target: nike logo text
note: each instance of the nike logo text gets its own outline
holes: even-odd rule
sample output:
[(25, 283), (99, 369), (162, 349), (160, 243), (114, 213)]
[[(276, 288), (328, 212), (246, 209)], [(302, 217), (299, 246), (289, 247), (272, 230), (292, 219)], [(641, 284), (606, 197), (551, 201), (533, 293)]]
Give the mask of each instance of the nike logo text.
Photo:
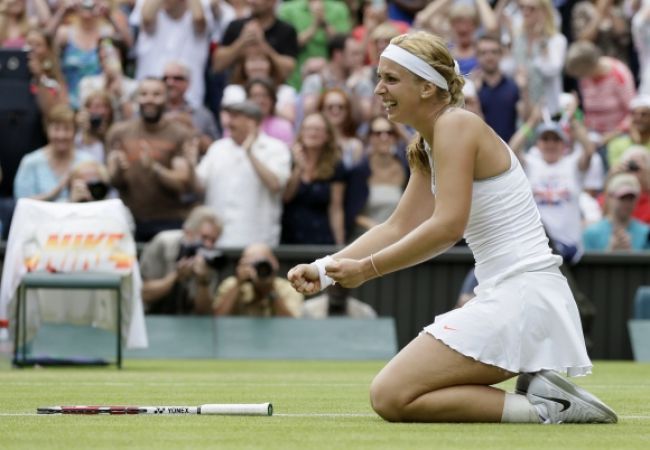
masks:
[(571, 402), (567, 400), (555, 397), (549, 397), (541, 395), (535, 394), (531, 394), (538, 397), (555, 402), (560, 404), (564, 407), (563, 408), (560, 412), (567, 410), (571, 405)]

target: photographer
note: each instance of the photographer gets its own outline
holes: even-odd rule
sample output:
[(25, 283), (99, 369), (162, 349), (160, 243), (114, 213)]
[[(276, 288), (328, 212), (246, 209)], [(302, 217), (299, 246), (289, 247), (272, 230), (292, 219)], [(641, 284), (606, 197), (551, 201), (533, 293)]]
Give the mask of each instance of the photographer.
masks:
[(224, 260), (219, 251), (214, 246), (222, 231), (221, 221), (210, 207), (200, 206), (193, 209), (184, 223), (182, 230), (168, 230), (160, 232), (145, 246), (140, 259), (140, 265), (143, 282), (142, 296), (145, 304), (145, 311), (150, 314), (204, 314), (210, 311), (210, 299), (218, 281), (218, 272)]
[(111, 188), (106, 167), (102, 164), (94, 160), (89, 160), (76, 164), (72, 169), (69, 176), (68, 185), (69, 195), (68, 202), (84, 202), (97, 201), (106, 199)]
[(244, 250), (236, 268), (236, 274), (224, 280), (219, 287), (212, 306), (215, 315), (233, 315), (267, 317), (277, 316), (292, 317), (299, 317), (303, 300), (303, 296), (294, 290), (286, 279), (277, 276), (279, 265), (277, 259), (268, 245), (261, 243), (248, 245)]
[(351, 296), (351, 289), (344, 287), (339, 284), (335, 284), (328, 287), (324, 293), (305, 301), (302, 312), (302, 318), (319, 319), (323, 319), (329, 317), (346, 317), (358, 319), (367, 318), (376, 318), (378, 313), (369, 305)]
[(103, 91), (98, 90), (88, 94), (83, 103), (82, 107), (76, 116), (77, 125), (78, 131), (75, 137), (75, 148), (79, 151), (86, 153), (93, 157), (96, 161), (105, 162), (105, 150), (104, 143), (107, 131), (113, 122), (113, 113), (111, 105), (111, 101), (107, 94)]

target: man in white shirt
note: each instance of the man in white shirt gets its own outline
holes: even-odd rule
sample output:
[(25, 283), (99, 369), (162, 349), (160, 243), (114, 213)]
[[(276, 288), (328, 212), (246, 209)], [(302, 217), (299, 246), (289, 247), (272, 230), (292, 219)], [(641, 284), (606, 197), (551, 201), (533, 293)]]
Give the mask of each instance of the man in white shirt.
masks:
[(221, 247), (243, 247), (256, 242), (263, 242), (273, 247), (278, 245), (281, 231), (282, 193), (290, 174), (291, 164), (290, 150), (285, 143), (264, 134), (260, 129), (262, 114), (257, 104), (251, 101), (246, 101), (225, 106), (231, 117), (230, 128), (230, 136), (219, 140), (212, 144), (196, 169), (198, 181), (205, 192), (205, 204), (213, 208), (223, 221), (223, 231), (217, 245)]
[(181, 62), (191, 69), (191, 79), (187, 94), (187, 101), (194, 107), (203, 104), (205, 92), (204, 74), (209, 54), (210, 38), (214, 20), (209, 2), (205, 0), (138, 0), (130, 19), (131, 23), (141, 27), (135, 47), (137, 61), (135, 78), (139, 80), (150, 76), (161, 77), (166, 64), (171, 61)]

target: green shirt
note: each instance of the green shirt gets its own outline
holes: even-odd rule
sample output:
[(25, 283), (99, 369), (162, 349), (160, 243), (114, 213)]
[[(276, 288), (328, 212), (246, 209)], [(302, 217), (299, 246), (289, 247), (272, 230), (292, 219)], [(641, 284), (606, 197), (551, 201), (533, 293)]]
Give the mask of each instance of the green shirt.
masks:
[[(629, 147), (640, 145), (634, 143), (628, 134), (623, 134), (612, 139), (607, 145), (607, 156), (609, 167), (612, 167), (619, 163), (622, 155)], [(650, 154), (650, 140), (644, 144), (641, 144), (641, 146), (646, 147)]]
[[(305, 46), (300, 48), (297, 59), (296, 68), (289, 78), (287, 82), (299, 91), (301, 84), (301, 75), (300, 71), (303, 64), (308, 58), (315, 57), (327, 57), (327, 47), (328, 39), (326, 31), (322, 28), (317, 30), (311, 40), (309, 40)], [(278, 13), (279, 18), (293, 25), (299, 35), (311, 26), (314, 20), (308, 6), (308, 0), (293, 0), (281, 3)], [(325, 21), (339, 33), (349, 33), (351, 30), (351, 23), (349, 13), (347, 6), (344, 1), (328, 0), (324, 0), (325, 16)]]

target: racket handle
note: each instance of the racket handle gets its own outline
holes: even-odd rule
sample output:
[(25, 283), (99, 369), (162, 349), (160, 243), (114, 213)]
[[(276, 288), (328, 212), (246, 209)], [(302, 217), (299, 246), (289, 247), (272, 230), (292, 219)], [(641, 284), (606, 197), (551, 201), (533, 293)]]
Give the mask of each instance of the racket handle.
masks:
[(271, 416), (273, 413), (273, 408), (271, 403), (263, 403), (259, 404), (210, 404), (200, 405), (199, 414), (214, 415), (258, 415)]

